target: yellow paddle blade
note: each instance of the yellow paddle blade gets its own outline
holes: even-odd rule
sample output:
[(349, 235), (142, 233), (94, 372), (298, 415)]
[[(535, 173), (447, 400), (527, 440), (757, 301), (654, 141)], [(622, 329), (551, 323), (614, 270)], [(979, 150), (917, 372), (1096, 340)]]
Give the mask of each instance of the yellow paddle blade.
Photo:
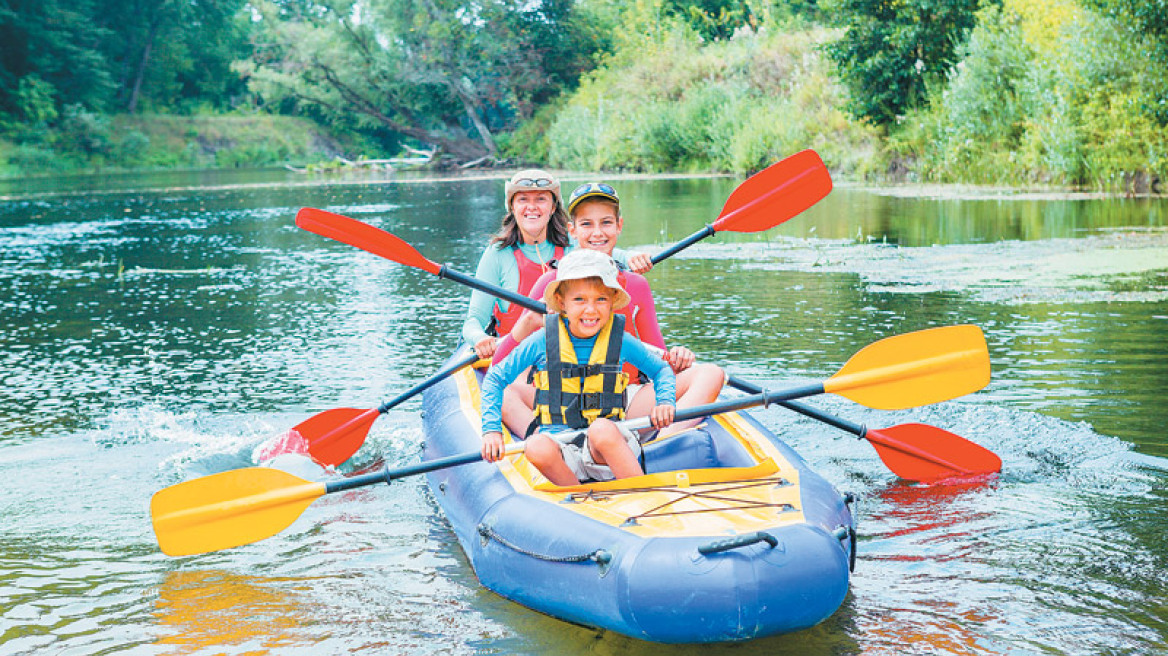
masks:
[(987, 345), (981, 329), (974, 325), (959, 325), (924, 330), (887, 338), (871, 344), (854, 355), (837, 374), (825, 381), (823, 389), (875, 409), (888, 410), (905, 409), (944, 401), (982, 389), (990, 381), (990, 364)]
[(275, 469), (257, 467), (229, 471), (181, 483), (161, 490), (154, 495), (151, 502), (151, 516), (158, 543), (165, 554), (173, 556), (189, 555), (224, 549), (251, 543), (274, 535), (288, 526), (315, 500), (326, 493), (325, 483), (311, 482)]

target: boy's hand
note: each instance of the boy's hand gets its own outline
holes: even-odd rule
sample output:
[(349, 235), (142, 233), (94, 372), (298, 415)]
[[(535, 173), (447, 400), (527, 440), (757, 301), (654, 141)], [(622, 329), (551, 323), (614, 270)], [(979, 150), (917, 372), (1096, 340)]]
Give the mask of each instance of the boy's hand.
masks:
[(498, 338), (487, 336), (474, 345), (474, 349), (480, 358), (487, 359), (491, 358), (494, 354), (497, 347)]
[(670, 404), (662, 404), (654, 407), (651, 411), (649, 416), (652, 426), (657, 429), (661, 429), (672, 423), (675, 412), (675, 407)]
[(687, 369), (693, 365), (696, 359), (695, 354), (690, 350), (681, 346), (675, 346), (664, 355), (665, 362), (669, 364), (675, 373), (679, 373)]
[(654, 267), (651, 256), (645, 253), (631, 253), (627, 259), (629, 269), (635, 273), (643, 274), (651, 270)]
[(483, 434), (482, 439), (483, 442), (482, 453), (484, 460), (488, 462), (494, 462), (501, 459), (504, 454), (504, 446), (502, 433), (498, 431), (494, 431)]

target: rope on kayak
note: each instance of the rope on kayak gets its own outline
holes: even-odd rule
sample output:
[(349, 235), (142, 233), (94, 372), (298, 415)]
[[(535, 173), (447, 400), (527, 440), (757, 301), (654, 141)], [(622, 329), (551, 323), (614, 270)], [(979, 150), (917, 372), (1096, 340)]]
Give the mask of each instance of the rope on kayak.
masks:
[(569, 563), (592, 561), (602, 566), (608, 565), (611, 561), (612, 557), (611, 553), (603, 549), (597, 549), (587, 554), (566, 556), (553, 556), (537, 553), (519, 546), (502, 537), (491, 527), (485, 524), (480, 524), (477, 528), (479, 535), (486, 541), (493, 540), (505, 547), (524, 555), (548, 562)]
[[(627, 517), (623, 526), (636, 526), (641, 519), (713, 512), (723, 512), (727, 510), (749, 510), (767, 508), (777, 508), (781, 512), (790, 512), (796, 509), (790, 504), (746, 499), (739, 497), (725, 496), (726, 493), (767, 486), (783, 486), (791, 484), (781, 477), (768, 477), (738, 482), (733, 484), (709, 483), (696, 485), (686, 488), (680, 488), (672, 486), (661, 486), (605, 491), (590, 491), (570, 495), (569, 500), (578, 502), (590, 499), (599, 500), (625, 494), (641, 493), (649, 491), (665, 492), (677, 495), (674, 499), (670, 500), (639, 514)], [(698, 500), (706, 502), (707, 506), (680, 510), (675, 509), (677, 504), (687, 500)]]

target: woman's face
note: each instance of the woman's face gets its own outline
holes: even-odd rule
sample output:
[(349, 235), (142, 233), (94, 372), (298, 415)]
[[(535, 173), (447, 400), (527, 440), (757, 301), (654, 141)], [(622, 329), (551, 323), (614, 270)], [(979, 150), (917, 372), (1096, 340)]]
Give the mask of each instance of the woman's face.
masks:
[(555, 197), (550, 191), (523, 191), (513, 194), (511, 208), (525, 243), (532, 243), (545, 241), (549, 221), (555, 209)]

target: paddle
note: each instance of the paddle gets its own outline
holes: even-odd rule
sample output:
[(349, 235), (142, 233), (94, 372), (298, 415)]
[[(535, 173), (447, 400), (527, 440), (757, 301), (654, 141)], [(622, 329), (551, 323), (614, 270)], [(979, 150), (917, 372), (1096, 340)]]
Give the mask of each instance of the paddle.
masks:
[[(325, 482), (312, 482), (273, 468), (255, 467), (228, 471), (173, 485), (157, 492), (151, 500), (151, 516), (156, 536), (163, 552), (172, 556), (192, 555), (249, 544), (272, 536), (291, 525), (312, 502), (324, 495), (379, 483), (390, 483), (397, 479), (479, 461), (483, 458), (480, 451), (427, 461), (411, 466), (394, 469), (387, 467), (380, 472)], [(504, 455), (522, 452), (524, 443), (508, 445)]]
[(318, 209), (305, 207), (297, 213), (296, 225), (310, 232), (336, 240), (402, 264), (423, 270), (442, 278), (447, 278), (535, 311), (544, 312), (544, 306), (521, 294), (495, 286), (453, 269), (446, 265), (440, 265), (428, 259), (404, 240), (390, 233), (348, 217)]
[(652, 257), (653, 264), (657, 264), (699, 241), (721, 231), (748, 233), (764, 231), (797, 215), (810, 207), (827, 195), (833, 189), (829, 173), (818, 154), (813, 150), (808, 149), (786, 158), (751, 176), (737, 187), (727, 200), (718, 220)]
[[(480, 460), (482, 453), (474, 452), (422, 463), (415, 466), (326, 483), (313, 483), (275, 470), (260, 468), (236, 470), (178, 484), (157, 492), (151, 502), (151, 517), (160, 546), (168, 555), (189, 555), (247, 544), (271, 536), (291, 524), (315, 498), (331, 493)], [(768, 391), (678, 411), (675, 422), (828, 392), (880, 409), (901, 409), (945, 400), (981, 389), (989, 380), (989, 357), (983, 334), (975, 325), (936, 328), (887, 338), (862, 348), (835, 374), (823, 382), (780, 391)], [(648, 417), (622, 422), (632, 430), (649, 427)], [(510, 445), (507, 453), (521, 447)]]
[[(806, 150), (789, 157), (748, 178), (733, 191), (716, 221), (652, 258), (657, 263), (718, 231), (727, 231), (748, 233), (766, 230), (794, 217), (828, 194), (832, 188), (831, 178), (820, 157), (812, 150)], [(296, 225), (311, 232), (361, 249), (407, 266), (417, 268), (442, 278), (447, 278), (539, 313), (547, 313), (544, 304), (523, 295), (483, 281), (428, 259), (412, 246), (395, 235), (351, 218), (319, 209), (306, 207), (298, 211)]]
[(461, 357), (451, 362), (428, 378), (395, 398), (373, 409), (337, 408), (318, 413), (290, 429), (299, 434), (307, 444), (308, 454), (321, 465), (338, 465), (349, 459), (362, 445), (374, 421), (384, 413), (441, 381), (455, 372), (474, 363), (480, 358), (472, 349)]
[[(805, 404), (790, 400), (776, 402), (781, 406), (849, 432), (872, 443), (881, 459), (892, 472), (903, 479), (924, 482), (994, 473), (1001, 471), (1002, 461), (996, 454), (956, 434), (934, 426), (918, 423), (904, 424), (882, 429), (873, 429), (846, 420)], [(740, 390), (753, 395), (763, 390), (752, 383), (730, 376), (727, 383)]]

